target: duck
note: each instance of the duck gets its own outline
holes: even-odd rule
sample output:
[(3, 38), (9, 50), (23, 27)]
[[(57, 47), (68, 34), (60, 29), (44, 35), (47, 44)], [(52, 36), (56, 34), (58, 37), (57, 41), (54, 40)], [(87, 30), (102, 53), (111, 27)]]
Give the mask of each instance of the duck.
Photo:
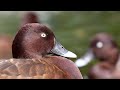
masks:
[(13, 39), (10, 35), (0, 34), (0, 59), (5, 58), (3, 59), (8, 59), (12, 57), (12, 54), (11, 49), (12, 43), (11, 43)]
[(9, 59), (1, 60), (0, 63), (0, 79), (83, 79), (82, 75), (79, 69), (72, 60), (69, 59), (72, 58), (77, 58), (77, 55), (70, 51), (69, 51), (62, 46), (57, 40), (52, 30), (45, 25), (44, 24), (36, 23), (28, 23), (21, 27), (14, 38), (12, 45), (12, 52), (13, 58)]
[[(28, 23), (42, 23), (47, 26), (47, 27), (52, 28), (51, 25), (49, 25), (48, 23), (43, 23), (42, 20), (40, 19), (41, 18), (40, 15), (36, 12), (35, 11), (27, 11), (22, 14), (21, 21), (20, 21), (20, 27)], [(40, 17), (40, 18), (39, 17)]]
[(90, 40), (90, 45), (89, 45), (90, 47), (85, 55), (84, 55), (80, 58), (75, 61), (75, 64), (79, 67), (83, 67), (85, 66), (93, 60), (94, 60), (98, 59), (99, 61), (99, 62), (91, 67), (88, 72), (88, 78), (91, 79), (120, 79), (120, 53), (118, 48), (119, 48), (114, 38), (109, 34), (105, 32), (100, 32), (102, 33), (99, 33), (92, 37), (91, 42)]
[(28, 11), (29, 12), (24, 12), (22, 15), (21, 21), (20, 24), (21, 24), (20, 27), (28, 23), (41, 23), (41, 22), (39, 18), (37, 13), (36, 12)]

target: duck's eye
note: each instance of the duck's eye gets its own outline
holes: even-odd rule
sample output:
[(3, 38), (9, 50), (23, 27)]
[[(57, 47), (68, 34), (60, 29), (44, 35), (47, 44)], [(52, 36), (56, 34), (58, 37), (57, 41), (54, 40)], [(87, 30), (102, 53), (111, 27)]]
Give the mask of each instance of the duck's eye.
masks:
[(41, 37), (46, 37), (47, 35), (45, 33), (41, 33)]
[(102, 48), (103, 47), (103, 43), (101, 42), (97, 42), (96, 47), (98, 48)]

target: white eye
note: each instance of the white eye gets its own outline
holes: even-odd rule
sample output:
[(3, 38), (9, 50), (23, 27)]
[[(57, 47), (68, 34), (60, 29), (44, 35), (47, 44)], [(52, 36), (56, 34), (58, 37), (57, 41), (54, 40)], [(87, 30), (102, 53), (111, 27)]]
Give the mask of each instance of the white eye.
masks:
[(103, 47), (103, 43), (102, 42), (98, 42), (96, 45), (97, 48), (102, 48)]
[(46, 34), (45, 33), (41, 33), (41, 37), (46, 37)]

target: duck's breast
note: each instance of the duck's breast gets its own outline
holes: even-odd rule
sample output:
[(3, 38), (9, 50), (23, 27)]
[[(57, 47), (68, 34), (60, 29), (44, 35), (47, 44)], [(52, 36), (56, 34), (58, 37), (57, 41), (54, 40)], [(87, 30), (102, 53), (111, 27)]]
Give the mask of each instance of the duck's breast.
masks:
[(49, 56), (51, 57), (46, 57), (45, 61), (53, 64), (57, 67), (62, 71), (65, 73), (66, 73), (67, 77), (70, 79), (83, 79), (82, 75), (81, 75), (80, 71), (76, 65), (74, 64), (75, 63), (70, 60), (66, 58), (58, 56)]

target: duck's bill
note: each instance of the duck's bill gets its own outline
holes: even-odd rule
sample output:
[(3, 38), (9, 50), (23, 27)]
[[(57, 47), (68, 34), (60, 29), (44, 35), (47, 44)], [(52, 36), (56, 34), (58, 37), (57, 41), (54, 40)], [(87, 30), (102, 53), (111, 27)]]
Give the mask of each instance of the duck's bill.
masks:
[(94, 59), (94, 55), (91, 49), (89, 49), (86, 54), (82, 57), (76, 60), (75, 63), (78, 67), (83, 67), (87, 65), (89, 63)]
[(51, 53), (65, 57), (72, 58), (77, 58), (77, 55), (72, 52), (65, 49), (60, 43), (55, 40), (55, 45), (51, 51)]

